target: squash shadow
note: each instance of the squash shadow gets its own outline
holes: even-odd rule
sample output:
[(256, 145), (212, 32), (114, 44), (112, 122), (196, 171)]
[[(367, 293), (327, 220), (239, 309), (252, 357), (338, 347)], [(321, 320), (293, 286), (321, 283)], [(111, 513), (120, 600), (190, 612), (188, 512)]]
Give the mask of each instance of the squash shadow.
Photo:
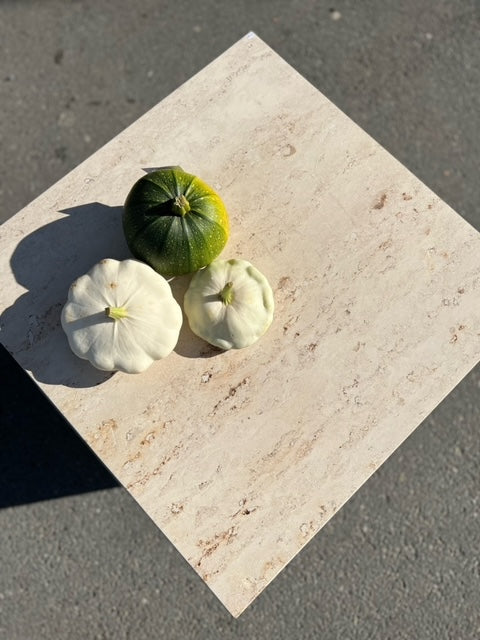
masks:
[(165, 165), (167, 166), (155, 167), (143, 167), (142, 169), (146, 174), (162, 170), (177, 169), (183, 169), (178, 165)]
[(71, 283), (103, 258), (112, 258), (120, 260), (132, 257), (124, 239), (121, 218), (123, 206), (110, 207), (97, 201), (60, 211), (66, 216), (38, 229), (20, 240), (10, 258), (11, 269), (18, 283), (28, 290), (0, 315), (0, 338), (3, 345), (11, 352), (22, 367), (30, 372), (37, 381), (50, 384), (81, 388), (95, 386), (110, 378), (113, 373), (97, 371), (89, 362), (80, 359), (72, 353), (60, 323), (60, 316)]

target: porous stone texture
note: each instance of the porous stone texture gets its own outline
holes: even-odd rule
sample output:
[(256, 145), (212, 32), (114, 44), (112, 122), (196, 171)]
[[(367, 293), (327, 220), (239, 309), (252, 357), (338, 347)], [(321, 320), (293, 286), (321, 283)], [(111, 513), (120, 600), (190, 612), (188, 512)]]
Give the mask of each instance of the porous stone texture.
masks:
[[(480, 234), (255, 36), (252, 32), (2, 226), (0, 242), (1, 270), (5, 274), (1, 294), (3, 343), (195, 569), (232, 614), (238, 615), (474, 366), (480, 358)], [(147, 170), (177, 164), (211, 184), (223, 198), (231, 217), (231, 238), (221, 257), (248, 259), (268, 277), (274, 289), (276, 308), (272, 327), (256, 344), (246, 350), (219, 352), (192, 335), (185, 321), (174, 353), (138, 376), (100, 373), (71, 353), (58, 319), (71, 282), (102, 258), (130, 258), (121, 229), (122, 204), (132, 184)], [(190, 277), (179, 277), (170, 283), (180, 304)]]

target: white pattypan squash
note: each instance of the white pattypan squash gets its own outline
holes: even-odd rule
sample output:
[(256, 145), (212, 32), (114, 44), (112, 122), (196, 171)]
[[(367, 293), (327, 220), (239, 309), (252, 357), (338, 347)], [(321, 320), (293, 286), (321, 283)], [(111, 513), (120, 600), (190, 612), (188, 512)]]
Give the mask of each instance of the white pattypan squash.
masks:
[(73, 352), (81, 358), (87, 359), (98, 369), (108, 371), (118, 370), (128, 373), (138, 373), (145, 370), (156, 360), (166, 357), (176, 346), (182, 322), (182, 312), (172, 293), (167, 281), (146, 264), (131, 259), (122, 261), (106, 258), (93, 267), (87, 274), (80, 277), (72, 284), (61, 317), (61, 323)]
[(184, 309), (191, 328), (194, 333), (211, 344), (225, 350), (242, 348), (251, 345), (266, 332), (273, 319), (274, 303), (273, 292), (265, 276), (247, 261), (239, 259), (216, 260), (194, 275), (184, 297)]

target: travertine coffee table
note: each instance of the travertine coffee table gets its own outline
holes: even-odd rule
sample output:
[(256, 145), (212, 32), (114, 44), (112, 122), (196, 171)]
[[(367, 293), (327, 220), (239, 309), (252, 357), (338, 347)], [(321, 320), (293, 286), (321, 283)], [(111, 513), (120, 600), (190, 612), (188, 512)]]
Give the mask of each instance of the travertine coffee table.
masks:
[[(442, 201), (252, 33), (247, 36), (1, 227), (2, 341), (235, 617), (239, 614), (420, 423), (480, 359), (480, 234)], [(148, 169), (177, 164), (217, 187), (231, 215), (232, 236), (222, 256), (247, 258), (266, 274), (275, 290), (276, 314), (272, 327), (260, 341), (246, 350), (218, 353), (193, 335), (185, 322), (176, 352), (138, 376), (102, 374), (71, 354), (58, 320), (71, 281), (103, 257), (129, 258), (121, 228), (122, 204), (132, 184)], [(171, 282), (180, 302), (189, 278)]]

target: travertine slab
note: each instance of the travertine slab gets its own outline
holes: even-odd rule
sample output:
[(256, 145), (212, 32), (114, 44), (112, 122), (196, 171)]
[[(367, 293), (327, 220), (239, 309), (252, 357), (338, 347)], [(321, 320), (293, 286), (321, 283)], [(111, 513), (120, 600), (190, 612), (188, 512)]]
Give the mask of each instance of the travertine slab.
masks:
[[(2, 339), (4, 344), (196, 570), (233, 615), (238, 615), (467, 373), (480, 360), (480, 235), (468, 224), (254, 35), (251, 33), (0, 228)], [(102, 374), (71, 354), (58, 321), (70, 282), (103, 257), (129, 257), (121, 232), (121, 207), (132, 184), (149, 168), (178, 164), (216, 187), (230, 211), (232, 236), (222, 256), (248, 258), (268, 277), (275, 291), (276, 313), (272, 327), (260, 341), (246, 350), (218, 353), (192, 335), (185, 323), (176, 352), (138, 376)], [(180, 302), (188, 277), (171, 282)]]

